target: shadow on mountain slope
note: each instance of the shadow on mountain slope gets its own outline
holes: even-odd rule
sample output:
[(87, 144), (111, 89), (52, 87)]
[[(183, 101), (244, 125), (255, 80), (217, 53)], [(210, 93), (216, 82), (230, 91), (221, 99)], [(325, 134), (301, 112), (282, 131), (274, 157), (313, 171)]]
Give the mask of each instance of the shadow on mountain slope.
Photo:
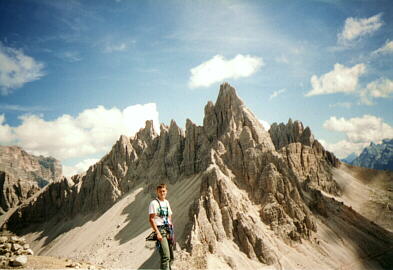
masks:
[[(337, 244), (355, 250), (359, 259), (359, 263), (363, 265), (365, 269), (369, 269), (375, 261), (384, 269), (393, 269), (393, 234), (355, 211), (350, 207), (332, 198), (325, 197), (320, 191), (313, 190), (312, 195), (314, 198), (314, 202), (311, 206), (311, 210), (315, 213), (321, 222), (331, 229), (323, 232), (322, 238), (331, 243)], [(350, 265), (343, 265), (344, 269), (351, 269)]]
[[(177, 240), (181, 245), (184, 241), (183, 231), (186, 225), (189, 221), (189, 210), (199, 193), (201, 180), (201, 175), (196, 175), (186, 179), (185, 179), (169, 186), (168, 197), (173, 213), (172, 217), (177, 237)], [(150, 228), (148, 217), (148, 208), (150, 201), (155, 198), (150, 193), (140, 192), (135, 198), (133, 202), (123, 209), (121, 214), (127, 216), (126, 220), (126, 224), (115, 236), (115, 240), (118, 240), (121, 245), (133, 239)]]

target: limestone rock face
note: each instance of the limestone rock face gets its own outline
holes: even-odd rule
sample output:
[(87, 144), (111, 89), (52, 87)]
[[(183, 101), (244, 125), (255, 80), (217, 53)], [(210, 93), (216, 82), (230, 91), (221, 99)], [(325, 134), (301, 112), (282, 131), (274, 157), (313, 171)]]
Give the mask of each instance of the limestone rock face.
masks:
[(2, 188), (0, 199), (0, 203), (3, 213), (9, 209), (19, 204), (27, 199), (40, 190), (40, 189), (37, 183), (29, 180), (16, 179), (11, 175), (5, 172), (0, 171), (0, 185)]
[[(186, 141), (184, 133), (173, 120), (169, 128), (162, 125), (160, 137), (154, 130), (152, 121), (146, 121), (146, 127), (142, 129), (132, 138), (122, 135), (108, 154), (82, 174), (76, 175), (71, 178), (64, 178), (47, 186), (44, 191), (25, 205), (19, 208), (9, 219), (9, 226), (16, 230), (34, 222), (38, 223), (47, 221), (56, 216), (73, 217), (79, 214), (85, 214), (96, 211), (103, 212), (115, 203), (119, 198), (133, 187), (143, 182), (151, 185), (151, 187), (160, 182), (176, 181), (179, 176), (189, 170), (191, 175), (193, 166), (191, 162), (190, 169), (184, 161), (194, 157), (189, 152), (196, 148), (192, 138)], [(190, 133), (195, 132), (196, 126), (191, 124), (185, 132)], [(187, 145), (191, 150), (184, 149)]]
[(303, 124), (299, 121), (292, 122), (291, 118), (286, 125), (282, 123), (280, 124), (273, 123), (269, 131), (271, 137), (276, 149), (284, 158), (288, 165), (299, 178), (302, 183), (306, 184), (318, 189), (337, 195), (341, 192), (338, 185), (333, 179), (331, 171), (331, 167), (337, 167), (340, 165), (340, 161), (331, 153), (325, 150), (321, 144), (314, 138), (309, 127), (304, 128)]
[(190, 256), (183, 255), (194, 268), (206, 268), (206, 254), (219, 252), (222, 243), (229, 241), (233, 244), (250, 259), (267, 264), (274, 264), (277, 260), (277, 251), (272, 246), (277, 237), (287, 244), (300, 243), (309, 239), (317, 229), (315, 218), (307, 205), (302, 186), (307, 181), (318, 182), (333, 164), (334, 156), (330, 156), (311, 135), (311, 131), (298, 123), (290, 127), (292, 136), (288, 139), (273, 139), (272, 134), (284, 138), (285, 128), (269, 134), (250, 110), (246, 108), (233, 87), (225, 82), (221, 87), (217, 100), (206, 105), (203, 126), (198, 126), (188, 119), (184, 132), (173, 120), (169, 126), (162, 124), (158, 135), (151, 121), (133, 137), (121, 136), (109, 153), (85, 173), (50, 184), (36, 197), (27, 204), (19, 208), (8, 220), (7, 226), (16, 231), (32, 224), (64, 219), (92, 212), (104, 211), (114, 204), (119, 198), (138, 185), (143, 184), (149, 186), (151, 191), (158, 182), (172, 183), (186, 179), (193, 175), (202, 175), (203, 179), (200, 188), (200, 195), (195, 201), (189, 213), (190, 219), (182, 239), (186, 239), (182, 246)]
[[(234, 89), (226, 83), (221, 88), (216, 104), (210, 103), (205, 107), (204, 129), (211, 146), (209, 159), (211, 164), (205, 172), (201, 190), (201, 197), (196, 203), (192, 214), (194, 221), (189, 233), (187, 247), (195, 260), (200, 261), (207, 252), (216, 253), (217, 244), (225, 239), (229, 239), (235, 242), (241, 251), (251, 258), (270, 265), (276, 261), (274, 251), (269, 248), (271, 239), (262, 229), (266, 225), (285, 241), (290, 242), (309, 238), (313, 232), (317, 230), (312, 214), (303, 200), (299, 179), (280, 154), (275, 151), (274, 145), (268, 133), (250, 111), (244, 107), (243, 102), (238, 98)], [(250, 205), (258, 205), (260, 210), (256, 212), (251, 209)]]
[(0, 196), (0, 211), (4, 213), (8, 209), (16, 206), (31, 196), (50, 182), (55, 181), (61, 178), (62, 171), (62, 167), (60, 162), (54, 158), (48, 157), (30, 155), (21, 148), (16, 146), (0, 146), (0, 185), (2, 188), (2, 192)]
[(277, 151), (283, 147), (292, 143), (299, 142), (303, 144), (311, 147), (315, 139), (310, 130), (309, 127), (304, 128), (303, 124), (299, 121), (292, 122), (292, 119), (289, 119), (287, 124), (281, 123), (280, 124), (274, 123), (270, 126), (269, 132), (276, 149)]

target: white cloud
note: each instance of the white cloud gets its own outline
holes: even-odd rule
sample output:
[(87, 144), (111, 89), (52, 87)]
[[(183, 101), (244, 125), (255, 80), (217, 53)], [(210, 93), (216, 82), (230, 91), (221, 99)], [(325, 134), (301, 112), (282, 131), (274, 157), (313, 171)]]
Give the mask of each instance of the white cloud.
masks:
[(373, 54), (384, 54), (393, 53), (393, 41), (388, 41), (390, 40), (386, 41), (385, 45), (382, 47), (374, 51), (373, 50)]
[(76, 62), (81, 61), (82, 59), (79, 53), (80, 52), (72, 51), (66, 51), (61, 53), (57, 56), (59, 57), (63, 60), (67, 62), (73, 63)]
[(357, 117), (348, 119), (332, 117), (326, 121), (323, 126), (327, 129), (333, 131), (342, 132), (346, 135), (346, 139), (334, 144), (325, 143), (328, 150), (333, 152), (341, 158), (345, 157), (354, 152), (358, 155), (361, 150), (372, 142), (377, 143), (381, 143), (383, 139), (389, 138), (393, 138), (393, 127), (384, 122), (383, 119), (370, 115), (364, 115), (361, 117)]
[(87, 171), (91, 165), (93, 165), (99, 161), (99, 159), (89, 158), (91, 159), (86, 159), (78, 163), (74, 166), (69, 166), (63, 165), (63, 175), (66, 176), (71, 176)]
[(366, 72), (366, 68), (365, 64), (358, 64), (352, 67), (346, 67), (338, 63), (334, 65), (334, 70), (327, 73), (318, 78), (316, 75), (312, 75), (311, 80), (312, 89), (305, 96), (310, 96), (336, 93), (340, 92), (347, 93), (355, 92), (358, 85), (358, 81), (360, 76)]
[(261, 124), (262, 124), (266, 131), (269, 131), (270, 127), (270, 125), (267, 121), (263, 120), (259, 120)]
[(14, 136), (12, 132), (12, 128), (8, 125), (5, 124), (5, 119), (6, 121), (4, 114), (0, 114), (0, 144), (2, 144), (6, 145), (12, 143), (14, 140)]
[(381, 19), (382, 15), (381, 13), (374, 16), (367, 18), (356, 18), (350, 17), (346, 19), (344, 27), (342, 32), (338, 34), (338, 41), (342, 44), (346, 44), (351, 41), (355, 40), (367, 34), (371, 34), (379, 29), (383, 24)]
[(0, 129), (5, 134), (1, 137), (0, 143), (8, 143), (12, 141), (26, 150), (34, 154), (41, 154), (47, 156), (52, 156), (58, 159), (63, 160), (73, 158), (80, 158), (102, 152), (107, 152), (121, 134), (129, 136), (132, 135), (145, 125), (145, 120), (153, 120), (155, 129), (159, 130), (158, 112), (154, 103), (130, 106), (122, 110), (115, 108), (107, 109), (102, 106), (96, 108), (83, 110), (76, 118), (66, 114), (51, 121), (44, 120), (41, 116), (33, 115), (25, 115), (20, 118), (22, 122), (18, 127), (10, 127), (2, 123)]
[(26, 83), (40, 79), (44, 74), (43, 70), (44, 66), (42, 63), (38, 62), (31, 57), (24, 54), (22, 50), (15, 49), (4, 46), (0, 41), (0, 90), (1, 94), (6, 95), (11, 93), (14, 89), (22, 87)]
[(347, 140), (342, 140), (336, 143), (330, 144), (323, 140), (318, 140), (324, 147), (326, 149), (329, 151), (334, 153), (339, 159), (345, 158), (349, 155), (353, 153), (357, 155), (359, 155), (365, 147), (369, 145), (369, 143), (357, 143), (351, 142)]
[(128, 49), (128, 44), (127, 44), (123, 42), (122, 43), (114, 44), (107, 44), (105, 48), (104, 47), (104, 51), (108, 53), (124, 51)]
[(40, 111), (47, 111), (51, 109), (41, 106), (25, 106), (9, 104), (0, 104), (0, 110), (11, 111), (27, 112)]
[(324, 128), (332, 131), (336, 131), (345, 133), (348, 140), (352, 142), (381, 142), (385, 138), (389, 138), (393, 137), (393, 128), (389, 125), (383, 121), (383, 119), (370, 115), (365, 115), (362, 117), (357, 117), (348, 119), (332, 117), (323, 124)]
[(286, 91), (285, 87), (284, 89), (282, 89), (275, 91), (270, 95), (269, 99), (271, 100), (281, 94), (285, 92)]
[(243, 77), (248, 77), (252, 75), (264, 65), (263, 59), (258, 57), (254, 57), (249, 55), (244, 55), (239, 54), (234, 59), (226, 60), (223, 56), (219, 55), (214, 56), (213, 58), (195, 67), (190, 70), (191, 74), (189, 85), (190, 88), (207, 87), (217, 82), (221, 82), (227, 79), (237, 79)]
[(366, 88), (361, 90), (360, 93), (361, 103), (368, 105), (373, 105), (373, 99), (376, 98), (387, 98), (392, 97), (393, 93), (393, 81), (383, 78), (381, 78), (368, 84)]
[(331, 104), (328, 106), (331, 108), (338, 107), (342, 107), (348, 109), (350, 109), (352, 107), (352, 103), (348, 102), (337, 102), (339, 103)]

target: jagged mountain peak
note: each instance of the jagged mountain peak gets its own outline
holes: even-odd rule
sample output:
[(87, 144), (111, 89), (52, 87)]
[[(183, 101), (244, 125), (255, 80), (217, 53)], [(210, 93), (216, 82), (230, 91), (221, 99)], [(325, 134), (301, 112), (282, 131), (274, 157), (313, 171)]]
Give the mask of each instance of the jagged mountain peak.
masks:
[(239, 107), (244, 105), (244, 103), (238, 96), (235, 88), (230, 85), (230, 84), (226, 82), (222, 84), (221, 83), (218, 98), (217, 96), (216, 106), (219, 106), (227, 108), (232, 108)]
[[(62, 240), (75, 231), (70, 229), (55, 231), (55, 228), (67, 228), (56, 225), (68, 218), (71, 223), (81, 215), (87, 217), (94, 211), (102, 214), (102, 221), (106, 224), (112, 221), (112, 217), (120, 216), (119, 205), (123, 203), (124, 209), (121, 216), (128, 216), (120, 227), (118, 222), (114, 226), (119, 233), (114, 241), (122, 240), (122, 249), (130, 247), (142, 249), (140, 242), (149, 229), (145, 216), (140, 214), (148, 205), (157, 183), (168, 183), (171, 190), (169, 199), (173, 205), (179, 237), (178, 263), (184, 262), (185, 267), (176, 269), (208, 269), (208, 256), (219, 256), (234, 269), (243, 267), (240, 257), (259, 266), (268, 264), (281, 265), (283, 255), (293, 245), (316, 246), (315, 255), (320, 257), (319, 238), (326, 231), (330, 234), (341, 233), (342, 227), (326, 227), (323, 223), (330, 220), (321, 218), (320, 214), (333, 219), (345, 208), (339, 203), (325, 196), (321, 191), (329, 192), (332, 196), (339, 191), (331, 171), (338, 163), (316, 140), (311, 144), (312, 132), (299, 121), (288, 120), (288, 124), (281, 124), (280, 136), (286, 137), (288, 129), (295, 134), (294, 139), (279, 149), (275, 148), (269, 133), (265, 131), (259, 121), (237, 96), (235, 88), (227, 84), (222, 84), (216, 103), (208, 102), (205, 108), (204, 124), (200, 127), (187, 118), (185, 132), (172, 120), (169, 126), (161, 124), (160, 134), (156, 134), (151, 120), (133, 137), (121, 136), (108, 155), (82, 175), (53, 184), (30, 204), (19, 208), (6, 224), (15, 231), (27, 228), (36, 236), (36, 228), (49, 221), (55, 224), (40, 235), (40, 239), (48, 235), (61, 235), (44, 243), (38, 239), (35, 244), (42, 250), (42, 254), (53, 254), (53, 247), (62, 248)], [(116, 261), (113, 267), (129, 266), (130, 260), (143, 262), (149, 258), (127, 257), (127, 261)], [(79, 254), (83, 247), (75, 243), (67, 243), (75, 248), (68, 254)], [(88, 246), (95, 255), (97, 241), (95, 236)], [(154, 268), (147, 264), (141, 267), (134, 262), (133, 268)], [(239, 255), (231, 262), (230, 257), (235, 253)], [(111, 213), (110, 220), (106, 220), (105, 213)], [(345, 224), (347, 215), (338, 224)], [(348, 215), (354, 216), (352, 210), (348, 209)], [(90, 226), (88, 221), (84, 226)]]
[(271, 136), (276, 149), (276, 151), (287, 145), (291, 143), (299, 142), (303, 144), (308, 146), (312, 146), (315, 140), (310, 128), (307, 126), (305, 129), (302, 122), (298, 120), (293, 121), (290, 117), (287, 124), (281, 123), (280, 124), (274, 123), (271, 125), (269, 132)]
[(220, 87), (219, 95), (214, 105), (210, 100), (205, 107), (205, 115), (203, 125), (205, 132), (210, 140), (218, 139), (222, 137), (234, 135), (235, 137), (239, 137), (246, 126), (249, 130), (256, 145), (260, 145), (267, 150), (273, 150), (274, 146), (267, 131), (265, 130), (263, 126), (254, 114), (245, 106), (243, 101), (238, 96), (234, 87), (233, 87), (227, 83), (223, 83)]
[(140, 129), (137, 133), (136, 132), (135, 138), (145, 141), (149, 142), (153, 140), (154, 138), (158, 136), (154, 128), (153, 121), (154, 120), (147, 120), (145, 123), (145, 127)]

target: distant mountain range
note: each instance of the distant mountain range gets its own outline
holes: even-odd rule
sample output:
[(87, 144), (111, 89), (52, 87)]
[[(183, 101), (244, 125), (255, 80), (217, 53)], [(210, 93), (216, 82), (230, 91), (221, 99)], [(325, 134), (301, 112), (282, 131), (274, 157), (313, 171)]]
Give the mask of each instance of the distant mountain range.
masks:
[(358, 156), (354, 153), (352, 153), (345, 158), (344, 158), (340, 160), (346, 163), (351, 164), (352, 164), (352, 163), (357, 157)]
[(393, 171), (393, 139), (386, 139), (380, 144), (375, 144), (372, 142), (368, 147), (364, 148), (360, 155), (357, 157), (353, 153), (341, 161), (343, 161), (352, 165), (363, 167), (376, 169), (383, 170), (389, 170)]

